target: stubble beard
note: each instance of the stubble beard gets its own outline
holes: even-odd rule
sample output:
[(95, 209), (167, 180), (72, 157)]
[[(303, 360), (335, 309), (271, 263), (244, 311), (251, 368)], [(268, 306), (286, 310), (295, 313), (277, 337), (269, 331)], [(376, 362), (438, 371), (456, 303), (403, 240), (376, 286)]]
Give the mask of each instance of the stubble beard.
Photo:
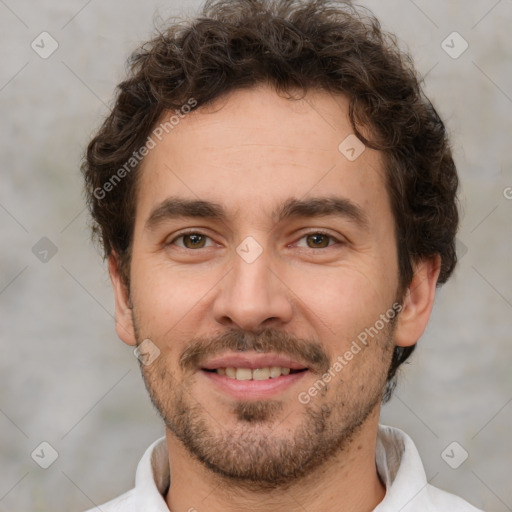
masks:
[[(150, 367), (141, 366), (143, 378), (151, 399), (167, 427), (194, 458), (230, 485), (253, 491), (267, 491), (278, 488), (285, 489), (321, 467), (334, 457), (348, 450), (354, 439), (377, 406), (381, 403), (388, 369), (393, 350), (393, 324), (389, 323), (372, 341), (372, 346), (366, 347), (363, 351), (373, 351), (370, 360), (376, 362), (374, 366), (363, 368), (363, 359), (367, 358), (368, 354), (360, 354), (360, 367), (353, 379), (345, 380), (342, 371), (308, 403), (304, 405), (300, 421), (292, 428), (278, 429), (286, 424), (285, 403), (277, 400), (234, 401), (230, 412), (230, 426), (236, 420), (234, 427), (221, 424), (217, 413), (214, 418), (193, 396), (190, 390), (194, 375), (179, 382), (166, 365), (163, 357), (158, 358)], [(358, 364), (358, 356), (349, 364)], [(327, 400), (323, 397), (329, 394), (333, 397)]]

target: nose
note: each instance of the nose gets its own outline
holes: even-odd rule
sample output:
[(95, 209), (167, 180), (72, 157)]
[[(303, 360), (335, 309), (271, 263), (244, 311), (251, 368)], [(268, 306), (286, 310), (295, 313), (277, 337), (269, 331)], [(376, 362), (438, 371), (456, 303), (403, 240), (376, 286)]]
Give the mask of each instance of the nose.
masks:
[(293, 306), (291, 300), (292, 294), (285, 281), (276, 269), (269, 266), (271, 264), (270, 257), (264, 252), (254, 261), (248, 262), (234, 252), (232, 269), (221, 282), (213, 307), (214, 318), (219, 324), (233, 328), (237, 327), (249, 331), (258, 331), (263, 328), (278, 327), (287, 323), (292, 319)]

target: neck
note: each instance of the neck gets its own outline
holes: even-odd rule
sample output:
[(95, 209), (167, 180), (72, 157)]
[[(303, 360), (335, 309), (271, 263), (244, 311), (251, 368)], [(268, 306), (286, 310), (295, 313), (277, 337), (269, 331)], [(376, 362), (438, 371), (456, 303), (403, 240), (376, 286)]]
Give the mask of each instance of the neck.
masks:
[(228, 512), (232, 511), (271, 512), (285, 510), (292, 512), (317, 512), (334, 509), (340, 512), (356, 511), (364, 512), (373, 510), (384, 497), (385, 489), (378, 476), (375, 461), (376, 440), (380, 407), (376, 407), (346, 449), (332, 457), (313, 473), (284, 489), (275, 489), (263, 492), (251, 491), (223, 479), (194, 458), (188, 452), (168, 429), (166, 434), (171, 472), (171, 484), (165, 499), (171, 512), (191, 511)]

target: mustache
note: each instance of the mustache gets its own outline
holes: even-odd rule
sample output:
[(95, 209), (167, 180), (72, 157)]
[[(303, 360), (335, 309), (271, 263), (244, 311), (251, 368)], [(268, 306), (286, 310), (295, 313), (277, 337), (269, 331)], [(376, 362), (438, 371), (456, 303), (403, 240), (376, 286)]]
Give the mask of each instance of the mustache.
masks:
[(320, 343), (313, 339), (299, 338), (289, 333), (270, 328), (258, 333), (232, 329), (210, 338), (193, 338), (180, 357), (179, 364), (183, 371), (196, 369), (202, 365), (205, 361), (213, 356), (227, 351), (238, 352), (254, 351), (260, 353), (277, 353), (305, 363), (310, 370), (320, 374), (326, 373), (330, 367), (330, 359)]

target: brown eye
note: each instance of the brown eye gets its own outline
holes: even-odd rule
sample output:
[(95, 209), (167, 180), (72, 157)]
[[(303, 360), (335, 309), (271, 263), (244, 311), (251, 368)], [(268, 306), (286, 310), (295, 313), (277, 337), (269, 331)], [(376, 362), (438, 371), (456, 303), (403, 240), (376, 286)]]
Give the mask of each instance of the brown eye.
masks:
[(206, 238), (204, 235), (199, 234), (195, 233), (187, 234), (181, 236), (184, 246), (189, 249), (203, 248), (205, 246)]
[(202, 249), (213, 249), (216, 245), (213, 239), (209, 236), (199, 231), (194, 231), (190, 230), (190, 231), (178, 234), (168, 242), (164, 242), (167, 249), (172, 251), (177, 248), (182, 251), (188, 251), (188, 255), (192, 255), (192, 252), (196, 252), (198, 255), (203, 252)]
[(316, 234), (307, 235), (306, 238), (308, 247), (313, 248), (324, 248), (329, 246), (330, 240), (333, 237), (320, 233), (314, 233)]

